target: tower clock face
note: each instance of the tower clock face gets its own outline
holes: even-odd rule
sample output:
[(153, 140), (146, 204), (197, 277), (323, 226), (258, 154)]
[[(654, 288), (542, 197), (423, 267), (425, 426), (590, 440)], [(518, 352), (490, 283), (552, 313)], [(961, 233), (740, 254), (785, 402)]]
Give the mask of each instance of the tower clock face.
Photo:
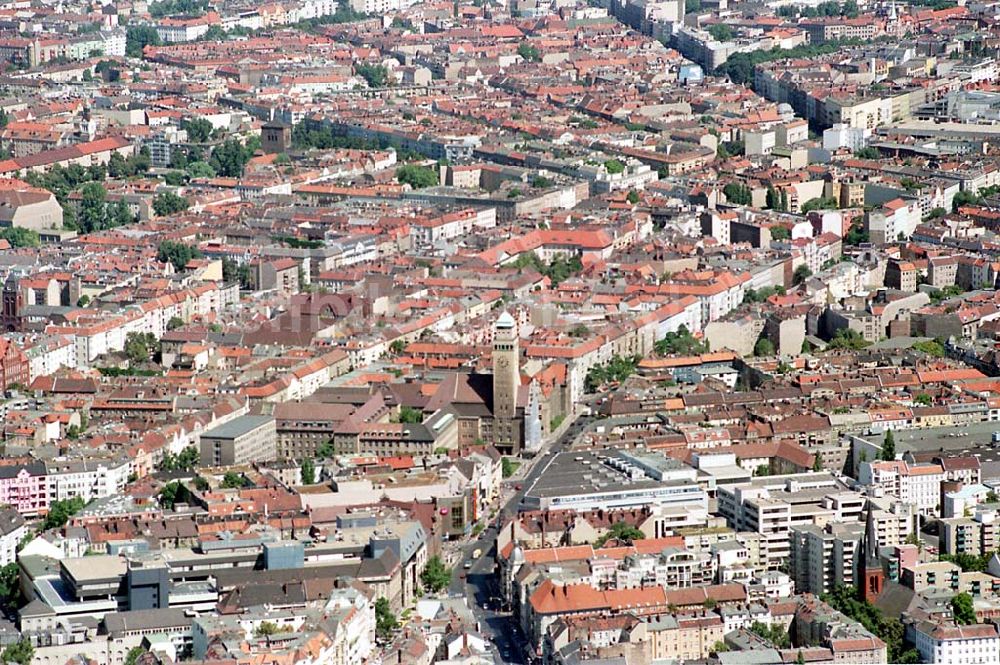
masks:
[(509, 366), (509, 360), (506, 356), (502, 356), (497, 359), (497, 363), (498, 367), (504, 369)]

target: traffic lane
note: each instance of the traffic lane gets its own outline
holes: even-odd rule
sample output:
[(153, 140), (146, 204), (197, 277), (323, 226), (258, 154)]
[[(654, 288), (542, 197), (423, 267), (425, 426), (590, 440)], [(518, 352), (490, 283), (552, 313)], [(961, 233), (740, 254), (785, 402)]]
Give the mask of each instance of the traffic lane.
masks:
[(490, 625), (490, 629), (493, 633), (493, 642), (503, 663), (523, 663), (523, 654), (514, 636), (511, 626), (511, 622), (504, 617), (497, 616), (487, 620)]

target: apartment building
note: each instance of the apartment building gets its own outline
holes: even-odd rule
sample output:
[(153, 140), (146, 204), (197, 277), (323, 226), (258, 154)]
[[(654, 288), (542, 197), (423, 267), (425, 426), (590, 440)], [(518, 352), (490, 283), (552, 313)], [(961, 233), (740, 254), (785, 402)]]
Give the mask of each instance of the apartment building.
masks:
[(861, 552), (861, 542), (864, 535), (864, 524), (858, 523), (829, 523), (824, 527), (805, 525), (793, 527), (790, 534), (790, 569), (797, 593), (813, 593), (818, 595), (829, 592), (838, 585), (854, 585), (856, 568)]
[(331, 404), (312, 402), (281, 402), (274, 405), (273, 415), (276, 422), (276, 437), (277, 455), (279, 459), (300, 460), (315, 457), (320, 449), (333, 438), (336, 426), (345, 420), (355, 412), (354, 406), (347, 404)]
[(843, 490), (829, 473), (816, 473), (757, 477), (747, 483), (717, 487), (718, 512), (734, 530), (754, 533), (759, 536), (757, 545), (762, 566), (772, 571), (787, 564), (791, 556), (790, 531), (793, 526), (801, 526), (833, 520), (849, 506), (839, 505), (835, 499)]
[(28, 533), (26, 522), (23, 516), (13, 509), (7, 508), (0, 510), (0, 566), (6, 566), (16, 560), (18, 546)]
[(202, 464), (217, 466), (245, 465), (255, 462), (270, 461), (276, 459), (276, 428), (273, 416), (253, 415), (243, 415), (203, 433), (200, 439), (200, 454)]
[(946, 478), (943, 468), (937, 464), (919, 464), (911, 465), (903, 461), (880, 461), (860, 463), (858, 479), (861, 485), (872, 487), (885, 496), (892, 496), (916, 507), (919, 512), (925, 514), (935, 513), (939, 510), (941, 482)]
[(45, 462), (49, 501), (63, 501), (74, 498), (81, 498), (86, 502), (119, 494), (125, 489), (131, 470), (131, 461), (127, 456), (114, 459), (87, 458), (83, 459), (57, 459)]
[(980, 624), (964, 626), (931, 622), (921, 622), (915, 625), (915, 645), (921, 657), (921, 661), (927, 663), (974, 665), (989, 665), (1000, 662), (1000, 635), (995, 624)]

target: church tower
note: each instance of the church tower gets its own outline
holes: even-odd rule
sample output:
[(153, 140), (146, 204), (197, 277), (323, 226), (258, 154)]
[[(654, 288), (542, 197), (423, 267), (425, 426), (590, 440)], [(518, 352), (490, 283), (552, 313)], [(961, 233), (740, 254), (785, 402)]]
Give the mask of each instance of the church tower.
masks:
[(492, 356), (493, 370), (493, 443), (501, 453), (516, 454), (520, 451), (520, 428), (516, 423), (518, 389), (520, 384), (518, 332), (515, 320), (508, 312), (504, 312), (498, 319), (495, 325)]
[(0, 308), (0, 324), (5, 332), (18, 331), (21, 327), (21, 316), (24, 305), (24, 301), (18, 280), (12, 273), (8, 277), (3, 286), (2, 293), (2, 308)]
[(869, 498), (866, 508), (866, 518), (865, 531), (862, 541), (861, 552), (864, 558), (862, 565), (864, 571), (857, 577), (858, 583), (858, 599), (873, 603), (883, 591), (885, 576), (878, 553), (878, 540), (873, 517), (873, 502)]

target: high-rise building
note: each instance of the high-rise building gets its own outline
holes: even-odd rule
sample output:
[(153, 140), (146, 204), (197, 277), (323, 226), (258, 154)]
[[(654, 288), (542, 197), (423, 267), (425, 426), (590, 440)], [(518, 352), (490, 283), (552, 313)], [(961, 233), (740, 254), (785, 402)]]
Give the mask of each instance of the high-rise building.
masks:
[(809, 524), (791, 527), (790, 535), (791, 549), (790, 554), (791, 572), (798, 594), (807, 592), (818, 594), (828, 593), (838, 585), (855, 585), (855, 571), (860, 556), (864, 525), (860, 523), (840, 523), (830, 522), (825, 527)]

